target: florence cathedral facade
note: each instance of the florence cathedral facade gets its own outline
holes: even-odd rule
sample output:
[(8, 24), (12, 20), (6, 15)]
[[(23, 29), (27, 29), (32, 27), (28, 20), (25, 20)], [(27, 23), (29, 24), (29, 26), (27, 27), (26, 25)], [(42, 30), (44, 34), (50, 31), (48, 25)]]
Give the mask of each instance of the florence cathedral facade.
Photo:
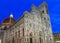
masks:
[[(1, 24), (3, 24), (2, 27), (3, 28), (4, 28), (5, 32), (4, 30), (3, 43), (53, 43), (53, 38), (51, 26), (50, 19), (48, 14), (48, 10), (46, 2), (44, 2), (38, 7), (34, 7), (36, 6), (32, 5), (32, 10), (30, 12), (26, 11), (25, 11), (21, 17), (19, 18), (20, 19), (15, 22), (14, 18), (13, 20), (13, 16), (11, 13), (10, 18), (3, 20), (5, 21)], [(3, 27), (5, 26), (5, 28)]]

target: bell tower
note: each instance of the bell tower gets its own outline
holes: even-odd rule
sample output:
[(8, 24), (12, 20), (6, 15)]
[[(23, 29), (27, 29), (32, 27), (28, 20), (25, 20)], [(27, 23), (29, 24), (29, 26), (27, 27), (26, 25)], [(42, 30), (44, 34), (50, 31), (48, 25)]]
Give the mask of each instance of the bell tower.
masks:
[(39, 7), (39, 8), (41, 12), (42, 13), (47, 14), (48, 12), (48, 6), (46, 2), (47, 1), (43, 1), (43, 2)]
[[(39, 9), (41, 13), (42, 17), (41, 16), (42, 24), (43, 25), (46, 27), (43, 27), (43, 30), (46, 32), (45, 35), (46, 33), (45, 37), (48, 36), (47, 39), (49, 42), (51, 40), (52, 43), (53, 43), (53, 37), (51, 27), (50, 18), (48, 12), (48, 6), (46, 2), (46, 0), (42, 1), (44, 2), (39, 6)], [(46, 30), (48, 31), (45, 31)], [(49, 39), (50, 40), (48, 40), (48, 39)]]

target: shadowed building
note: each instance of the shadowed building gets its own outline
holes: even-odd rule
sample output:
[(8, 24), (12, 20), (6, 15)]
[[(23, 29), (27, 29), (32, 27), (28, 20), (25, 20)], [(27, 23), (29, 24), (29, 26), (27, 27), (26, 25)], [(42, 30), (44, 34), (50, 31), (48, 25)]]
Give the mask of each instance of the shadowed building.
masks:
[(7, 29), (15, 23), (15, 19), (14, 19), (12, 14), (10, 14), (10, 17), (5, 19), (0, 26), (0, 39), (1, 43), (3, 43), (3, 37), (4, 39), (3, 35), (4, 37), (4, 33), (6, 30)]
[(59, 42), (60, 43), (60, 33), (55, 33), (53, 34), (54, 40), (54, 42)]
[[(10, 26), (11, 27), (7, 26), (8, 27), (10, 28), (7, 28), (4, 32), (3, 43), (53, 43), (53, 37), (51, 27), (50, 19), (48, 14), (48, 10), (46, 2), (44, 2), (38, 7), (34, 7), (36, 6), (32, 5), (32, 10), (30, 12), (26, 11), (25, 11), (19, 20), (15, 22), (15, 24), (13, 19), (12, 23), (13, 21), (14, 24)], [(11, 18), (10, 17), (10, 22), (8, 23), (7, 24), (7, 25), (11, 23)], [(6, 22), (5, 20), (3, 24), (5, 24)], [(9, 21), (8, 18), (7, 21)], [(12, 15), (11, 17), (13, 17)], [(3, 27), (4, 27), (4, 26), (3, 25)]]

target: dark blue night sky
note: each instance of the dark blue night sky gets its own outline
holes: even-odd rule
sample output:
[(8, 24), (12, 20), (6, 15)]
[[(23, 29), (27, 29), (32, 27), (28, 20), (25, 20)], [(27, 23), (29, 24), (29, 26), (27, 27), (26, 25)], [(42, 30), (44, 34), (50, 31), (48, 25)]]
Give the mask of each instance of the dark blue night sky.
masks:
[[(22, 15), (25, 10), (30, 11), (31, 9), (31, 5), (33, 4), (38, 7), (43, 1), (44, 0), (0, 0), (0, 25), (4, 19), (9, 17), (10, 13), (13, 13), (14, 17), (16, 20)], [(53, 32), (55, 33), (56, 32), (60, 32), (60, 0), (46, 0), (47, 4), (48, 4), (48, 8), (51, 21), (52, 27)]]

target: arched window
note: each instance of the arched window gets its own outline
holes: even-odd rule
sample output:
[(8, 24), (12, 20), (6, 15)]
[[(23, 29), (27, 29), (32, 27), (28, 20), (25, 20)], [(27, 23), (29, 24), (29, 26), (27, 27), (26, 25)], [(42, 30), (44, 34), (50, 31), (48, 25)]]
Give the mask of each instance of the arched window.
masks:
[(23, 37), (24, 35), (24, 27), (23, 29)]

